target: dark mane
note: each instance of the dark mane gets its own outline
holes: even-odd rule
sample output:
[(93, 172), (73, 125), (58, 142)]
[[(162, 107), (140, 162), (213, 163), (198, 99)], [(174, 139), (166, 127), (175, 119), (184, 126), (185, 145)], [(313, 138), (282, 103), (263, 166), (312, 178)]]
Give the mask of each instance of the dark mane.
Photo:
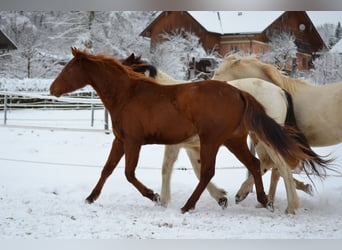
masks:
[(149, 77), (154, 78), (157, 76), (157, 68), (146, 61), (141, 59), (141, 55), (139, 56), (135, 56), (135, 54), (133, 52), (130, 56), (125, 59), (124, 59), (120, 62), (124, 65), (128, 66), (133, 69), (133, 71), (141, 73), (142, 73), (144, 74), (147, 70), (149, 73)]

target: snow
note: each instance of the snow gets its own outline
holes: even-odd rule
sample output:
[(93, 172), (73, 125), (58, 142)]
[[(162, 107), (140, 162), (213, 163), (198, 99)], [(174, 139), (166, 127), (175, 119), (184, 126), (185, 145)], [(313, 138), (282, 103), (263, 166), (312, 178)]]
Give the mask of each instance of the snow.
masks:
[[(197, 181), (184, 152), (179, 156), (172, 178), (172, 201), (168, 208), (159, 207), (141, 195), (124, 177), (124, 162), (120, 161), (117, 168), (107, 181), (100, 197), (93, 205), (86, 204), (84, 200), (97, 182), (111, 146), (113, 135), (98, 131), (103, 128), (103, 110), (96, 111), (94, 128), (90, 128), (90, 110), (63, 111), (59, 110), (38, 110), (13, 110), (9, 112), (7, 126), (0, 126), (0, 239), (207, 239), (211, 238), (220, 239), (337, 239), (342, 237), (342, 188), (341, 177), (333, 172), (323, 181), (313, 177), (316, 187), (315, 196), (310, 196), (298, 191), (301, 202), (301, 206), (296, 215), (288, 215), (284, 213), (287, 203), (283, 182), (279, 182), (274, 213), (257, 207), (255, 193), (251, 193), (241, 204), (234, 204), (234, 196), (246, 175), (246, 170), (228, 151), (222, 148), (217, 156), (217, 170), (213, 181), (219, 186), (228, 190), (229, 207), (223, 211), (205, 190), (193, 212), (182, 214), (180, 210), (194, 189)], [(142, 148), (136, 173), (138, 178), (149, 187), (159, 192), (161, 184), (161, 166), (163, 155), (163, 145), (147, 145)], [(342, 144), (332, 147), (314, 149), (322, 155), (330, 153), (337, 158), (336, 163), (339, 168), (342, 162)], [(269, 173), (263, 177), (266, 190), (269, 184)], [(308, 183), (308, 177), (296, 174), (295, 177)], [(56, 127), (47, 129), (40, 129), (35, 126)], [(0, 111), (0, 119), (4, 113)], [(74, 128), (68, 130), (60, 128)], [(179, 170), (185, 168), (189, 170)]]
[(0, 77), (0, 91), (29, 91), (42, 92), (46, 92), (48, 91), (50, 86), (53, 79), (49, 79), (31, 78), (18, 79), (16, 78), (4, 78)]

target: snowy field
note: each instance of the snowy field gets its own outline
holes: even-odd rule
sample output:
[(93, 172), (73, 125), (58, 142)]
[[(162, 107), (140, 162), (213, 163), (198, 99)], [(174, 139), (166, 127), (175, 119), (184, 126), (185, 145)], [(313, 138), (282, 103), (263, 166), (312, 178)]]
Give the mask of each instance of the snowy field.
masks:
[[(180, 210), (194, 189), (197, 181), (184, 152), (178, 157), (172, 179), (172, 201), (168, 208), (159, 207), (140, 195), (136, 189), (125, 180), (123, 160), (119, 165), (107, 182), (98, 200), (92, 205), (86, 204), (84, 200), (97, 182), (102, 168), (110, 149), (113, 136), (98, 130), (103, 128), (103, 111), (96, 111), (95, 128), (90, 128), (90, 111), (17, 110), (9, 112), (7, 126), (0, 125), (0, 239), (195, 239), (342, 239), (342, 177), (332, 173), (324, 181), (314, 178), (316, 188), (314, 197), (298, 191), (302, 206), (295, 215), (288, 215), (284, 213), (287, 203), (283, 182), (279, 182), (274, 213), (258, 208), (255, 193), (250, 194), (241, 204), (234, 204), (234, 197), (246, 175), (246, 169), (225, 149), (221, 149), (217, 157), (217, 170), (213, 182), (228, 191), (229, 207), (222, 211), (206, 190), (201, 196), (194, 211), (182, 215)], [(159, 193), (161, 185), (161, 166), (164, 146), (158, 145), (143, 146), (136, 175), (145, 184)], [(340, 170), (342, 165), (342, 144), (334, 147), (314, 149), (322, 155), (332, 153)], [(54, 127), (82, 128), (88, 130), (42, 129), (35, 126)], [(269, 175), (264, 175), (264, 183), (267, 191), (269, 182)], [(308, 182), (307, 176), (295, 174), (295, 177)], [(18, 126), (25, 125), (30, 127), (23, 128)], [(0, 112), (1, 120), (4, 112)]]

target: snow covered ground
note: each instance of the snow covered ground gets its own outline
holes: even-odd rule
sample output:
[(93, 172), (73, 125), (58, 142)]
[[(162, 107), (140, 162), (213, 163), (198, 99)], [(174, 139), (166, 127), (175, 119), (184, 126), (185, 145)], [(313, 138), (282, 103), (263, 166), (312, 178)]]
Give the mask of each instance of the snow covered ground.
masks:
[[(299, 191), (301, 206), (296, 215), (288, 215), (284, 213), (287, 203), (283, 182), (279, 182), (274, 213), (255, 207), (257, 203), (255, 193), (250, 194), (245, 201), (238, 205), (234, 204), (234, 196), (246, 175), (246, 169), (223, 147), (217, 157), (217, 170), (213, 182), (228, 191), (229, 207), (223, 211), (205, 190), (193, 212), (181, 214), (180, 210), (194, 189), (197, 181), (192, 170), (179, 170), (191, 167), (183, 151), (176, 164), (172, 179), (172, 202), (168, 208), (159, 207), (140, 195), (136, 189), (125, 180), (123, 160), (119, 165), (107, 182), (99, 199), (92, 205), (86, 204), (84, 200), (96, 183), (111, 146), (113, 135), (97, 131), (103, 127), (103, 111), (96, 111), (95, 128), (90, 128), (90, 111), (18, 110), (8, 113), (8, 126), (0, 126), (0, 239), (208, 239), (212, 238), (219, 239), (336, 239), (342, 238), (342, 178), (334, 173), (323, 181), (315, 178), (316, 192), (312, 197)], [(161, 184), (161, 166), (164, 146), (158, 145), (143, 146), (137, 171), (137, 177), (149, 187), (159, 192)], [(341, 171), (342, 163), (342, 144), (332, 147), (314, 149), (321, 154), (332, 153), (337, 159), (335, 163)], [(39, 129), (34, 126), (81, 128), (90, 129), (81, 131), (53, 129)], [(264, 183), (267, 190), (269, 182), (269, 175), (264, 175)], [(295, 177), (308, 182), (308, 178), (302, 174)], [(12, 125), (28, 125), (33, 127), (22, 128)], [(0, 121), (4, 115), (0, 111)]]

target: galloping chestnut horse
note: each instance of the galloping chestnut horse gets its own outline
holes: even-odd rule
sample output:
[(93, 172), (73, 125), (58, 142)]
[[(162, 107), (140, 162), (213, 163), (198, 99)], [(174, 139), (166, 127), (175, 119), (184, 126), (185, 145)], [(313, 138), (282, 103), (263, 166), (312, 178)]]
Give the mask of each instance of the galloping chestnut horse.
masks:
[[(293, 126), (298, 129), (295, 118), (293, 108), (291, 95), (279, 87), (262, 79), (250, 78), (228, 81), (227, 83), (249, 93), (264, 106), (268, 115), (281, 125), (285, 124), (289, 126)], [(173, 165), (176, 160), (181, 147), (185, 148), (191, 162), (196, 175), (199, 179), (200, 167), (200, 151), (198, 136), (193, 141), (174, 145), (165, 145), (164, 158), (162, 169), (162, 184), (160, 200), (163, 206), (167, 205), (171, 197), (170, 186), (170, 182)], [(250, 136), (260, 160), (261, 168), (265, 165), (274, 165), (281, 174), (284, 180), (288, 202), (286, 213), (295, 214), (295, 210), (299, 207), (299, 199), (295, 189), (296, 180), (292, 177), (291, 170), (281, 158), (273, 150), (262, 143), (257, 141), (251, 132)], [(183, 81), (177, 80), (144, 61), (139, 57), (132, 54), (122, 61), (123, 64), (129, 66), (135, 71), (149, 76), (153, 78), (159, 83), (163, 85), (182, 84)], [(313, 157), (305, 162), (305, 166), (312, 170), (312, 172), (320, 176), (319, 167), (324, 171), (326, 170), (330, 161), (321, 159), (314, 151), (309, 152)], [(225, 190), (216, 187), (213, 183), (209, 182), (207, 188), (210, 194), (219, 204), (223, 208), (227, 207), (227, 200)], [(308, 142), (303, 134), (298, 139), (298, 143), (303, 143), (305, 147), (309, 147)], [(246, 197), (236, 196), (236, 204)], [(269, 201), (274, 201), (274, 196), (270, 195), (268, 197)]]
[(140, 192), (144, 196), (158, 203), (159, 196), (140, 182), (135, 176), (135, 172), (141, 146), (145, 144), (177, 144), (198, 135), (200, 139), (201, 172), (199, 183), (186, 203), (182, 208), (183, 213), (193, 209), (201, 194), (215, 173), (215, 160), (218, 149), (222, 145), (226, 146), (248, 169), (252, 174), (255, 180), (257, 199), (265, 208), (270, 206), (264, 191), (260, 170), (260, 161), (249, 152), (246, 140), (249, 131), (253, 131), (259, 139), (263, 141), (281, 155), (290, 166), (294, 167), (299, 160), (309, 158), (295, 141), (296, 131), (290, 128), (282, 127), (267, 115), (262, 105), (255, 100), (251, 95), (221, 81), (203, 81), (195, 83), (167, 86), (160, 85), (153, 80), (131, 70), (112, 57), (104, 55), (94, 55), (87, 52), (72, 48), (73, 59), (69, 62), (53, 82), (50, 88), (50, 93), (57, 97), (76, 90), (89, 84), (95, 89), (111, 116), (114, 133), (115, 137), (109, 157), (102, 171), (100, 179), (86, 201), (92, 203), (98, 198), (105, 182), (115, 168), (120, 159), (125, 154), (125, 176)]

